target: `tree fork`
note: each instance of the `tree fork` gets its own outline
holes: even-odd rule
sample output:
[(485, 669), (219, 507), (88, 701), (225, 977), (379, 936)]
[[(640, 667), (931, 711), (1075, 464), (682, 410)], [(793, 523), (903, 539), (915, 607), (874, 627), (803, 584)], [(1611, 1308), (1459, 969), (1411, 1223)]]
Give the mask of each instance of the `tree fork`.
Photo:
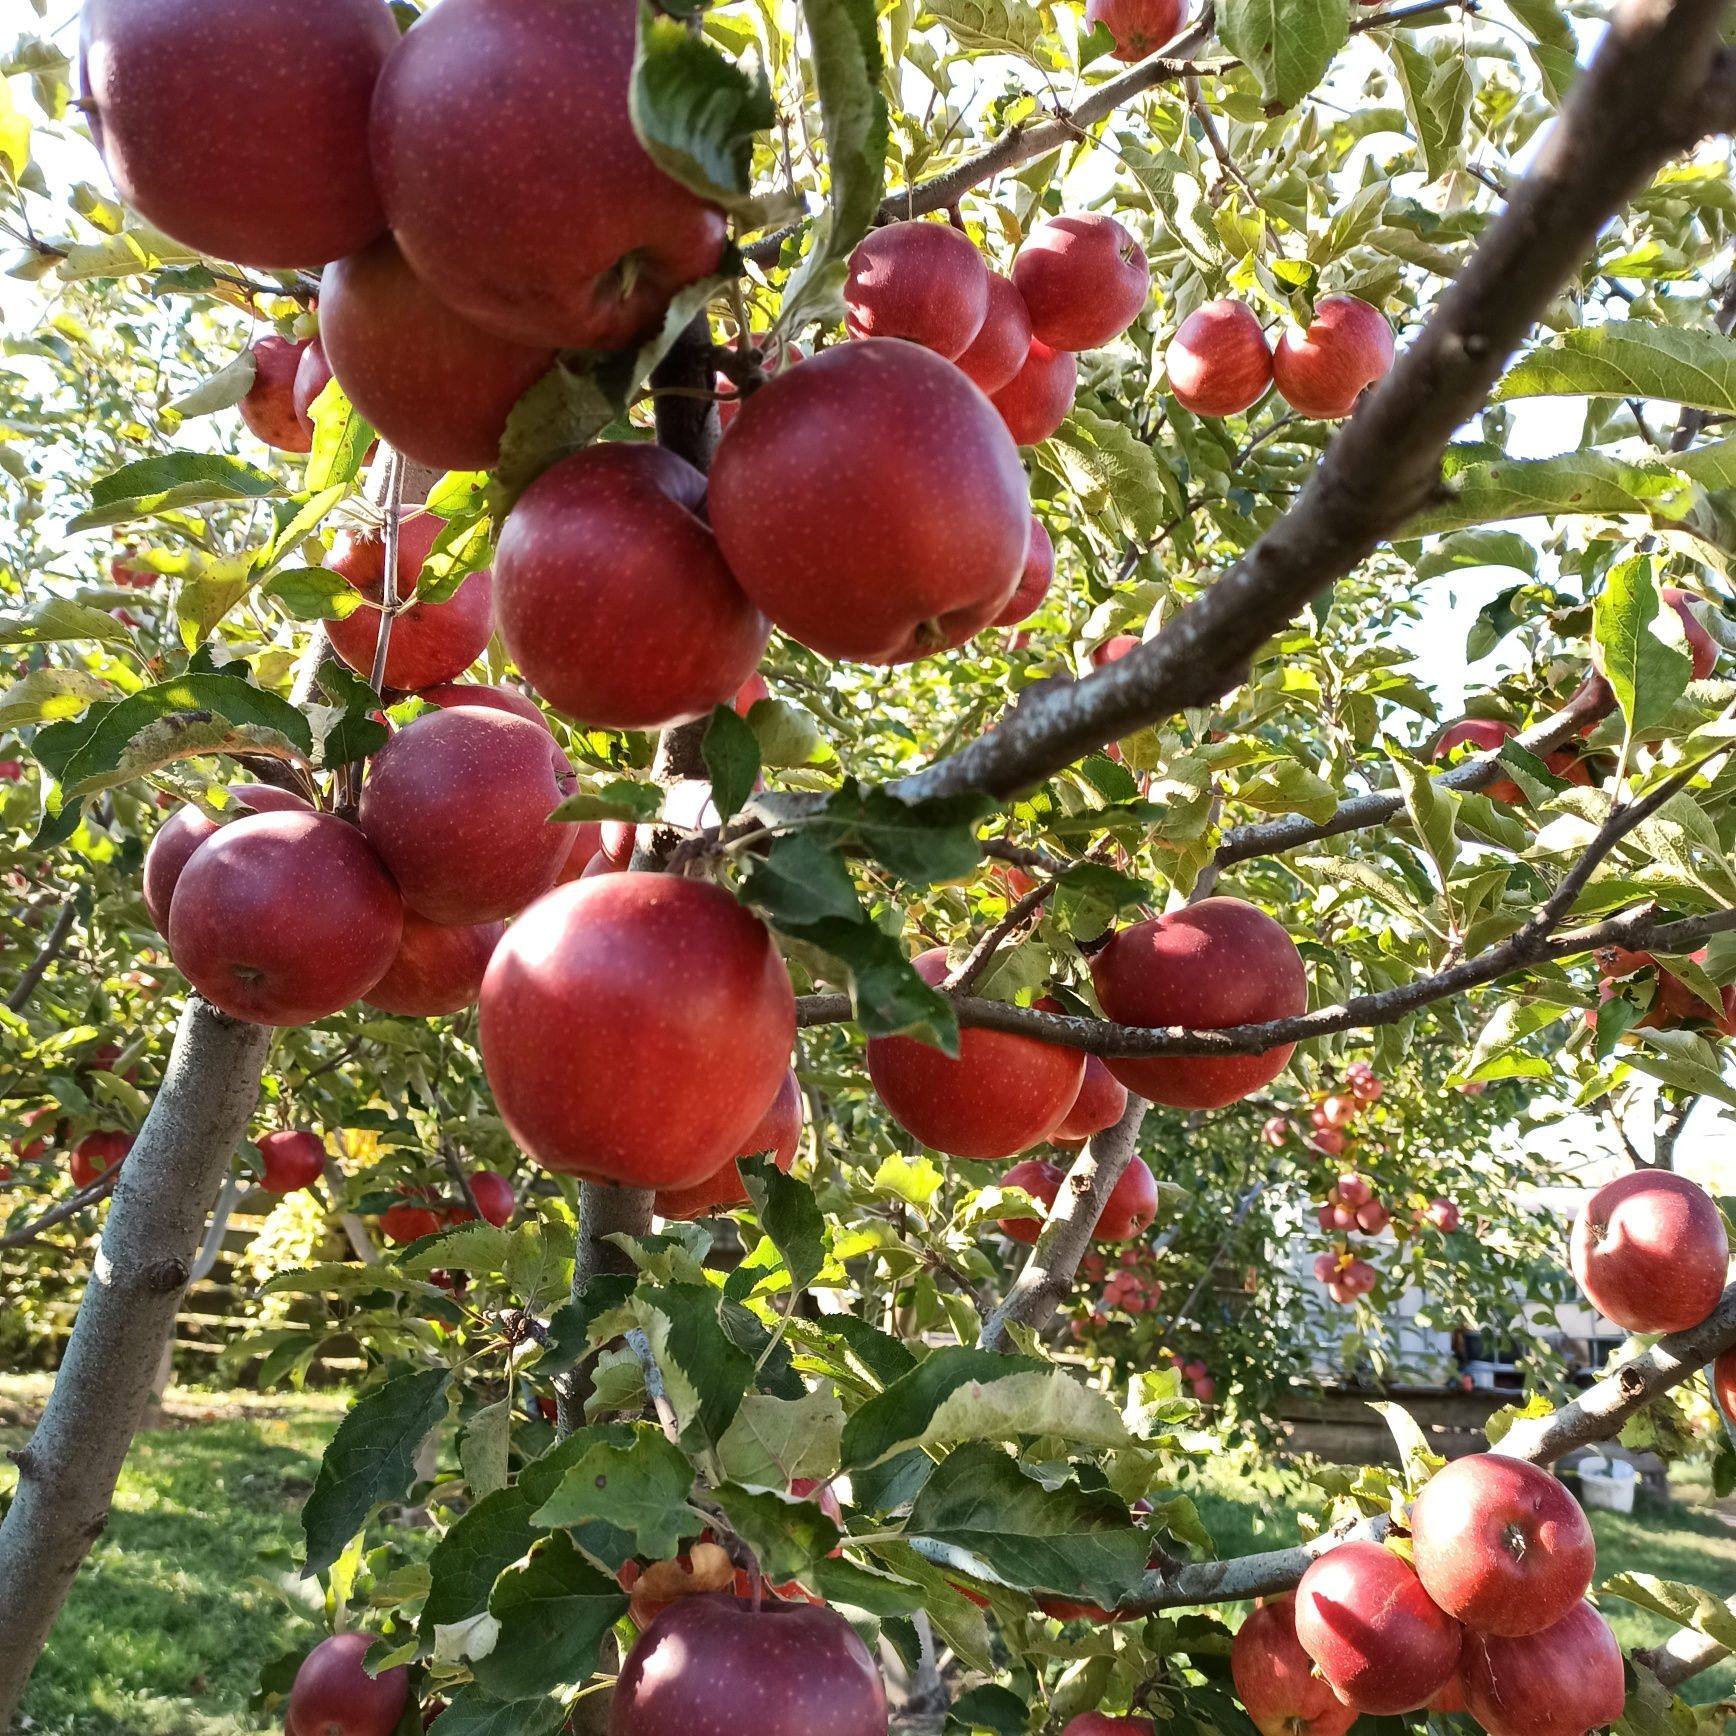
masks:
[(20, 1477), (0, 1531), (0, 1736), (10, 1729), (24, 1690), (79, 1568), (106, 1524), (112, 1496), (192, 1272), (202, 1230), (255, 1106), (271, 1033), (266, 1027), (230, 1019), (195, 995), (189, 995), (157, 1097), (119, 1176), (98, 1255), (51, 1395), (29, 1443), (16, 1457)]

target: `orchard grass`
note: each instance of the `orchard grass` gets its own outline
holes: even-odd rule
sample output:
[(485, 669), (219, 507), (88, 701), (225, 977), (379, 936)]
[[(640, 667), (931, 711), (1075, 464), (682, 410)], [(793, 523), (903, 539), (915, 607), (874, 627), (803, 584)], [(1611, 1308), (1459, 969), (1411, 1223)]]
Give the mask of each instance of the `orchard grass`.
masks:
[[(302, 1617), (293, 1608), (300, 1506), (346, 1402), (342, 1394), (250, 1394), (173, 1388), (168, 1406), (172, 1426), (140, 1434), (123, 1472), (109, 1529), (77, 1584), (25, 1701), (33, 1736), (266, 1736), (282, 1726), (247, 1709), (260, 1665), (317, 1635), (313, 1607)], [(1625, 1569), (1717, 1587), (1736, 1585), (1736, 1501), (1714, 1504), (1705, 1480), (1690, 1468), (1676, 1476), (1677, 1500), (1642, 1506), (1632, 1517), (1593, 1512), (1601, 1578)], [(1228, 1556), (1287, 1547), (1302, 1538), (1297, 1515), (1312, 1506), (1312, 1492), (1298, 1470), (1231, 1457), (1210, 1460), (1186, 1486), (1221, 1554)], [(0, 1452), (25, 1440), (25, 1422), (47, 1394), (46, 1377), (0, 1377)], [(1608, 1598), (1602, 1607), (1625, 1649), (1658, 1642), (1669, 1630), (1662, 1620)], [(1736, 1694), (1736, 1660), (1695, 1677), (1688, 1696), (1701, 1704)]]

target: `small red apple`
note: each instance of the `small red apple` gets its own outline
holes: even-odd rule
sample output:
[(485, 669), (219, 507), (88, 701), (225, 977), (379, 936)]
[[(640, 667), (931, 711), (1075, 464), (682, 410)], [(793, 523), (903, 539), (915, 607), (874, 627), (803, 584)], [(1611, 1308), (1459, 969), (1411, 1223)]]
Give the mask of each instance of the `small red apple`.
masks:
[(1691, 657), (1691, 677), (1695, 680), (1704, 680), (1712, 674), (1719, 657), (1719, 646), (1699, 617), (1695, 605), (1708, 606), (1697, 596), (1674, 587), (1663, 587), (1660, 593), (1662, 601), (1675, 610), (1681, 620)]
[[(1272, 382), (1272, 351), (1256, 316), (1244, 302), (1220, 298), (1197, 309), (1183, 321), (1166, 351), (1165, 363), (1171, 391), (1184, 408), (1197, 415), (1219, 418), (1243, 412), (1262, 399)], [(1179, 15), (1179, 0), (1155, 0)]]
[(1581, 1289), (1599, 1312), (1629, 1332), (1677, 1332), (1696, 1325), (1715, 1309), (1725, 1284), (1730, 1253), (1721, 1215), (1710, 1195), (1690, 1181), (1669, 1171), (1640, 1170), (1608, 1183), (1593, 1194), (1573, 1225), (1569, 1263)]
[(503, 1227), (510, 1222), (517, 1208), (516, 1194), (509, 1180), (495, 1171), (479, 1170), (471, 1173), (468, 1178), (470, 1190), (481, 1218), (490, 1225)]
[[(1065, 1177), (1060, 1167), (1046, 1160), (1026, 1159), (1012, 1166), (1001, 1179), (1001, 1187), (1017, 1187), (1045, 1208), (1052, 1208)], [(1044, 1217), (998, 1219), (998, 1227), (1004, 1235), (1027, 1246), (1036, 1244), (1044, 1225)]]
[(146, 853), (141, 880), (142, 897), (152, 921), (159, 934), (167, 939), (172, 898), (182, 873), (195, 851), (218, 830), (217, 823), (194, 804), (188, 803), (178, 808), (157, 830)]
[(1026, 302), (1035, 339), (1055, 350), (1077, 352), (1107, 345), (1127, 329), (1143, 312), (1150, 290), (1150, 267), (1144, 252), (1133, 235), (1111, 215), (1097, 212), (1048, 218), (1029, 235), (1015, 260), (1011, 279)]
[(1461, 1676), (1467, 1710), (1490, 1736), (1580, 1736), (1621, 1718), (1626, 1698), (1623, 1660), (1619, 1645), (1602, 1615), (1583, 1601), (1552, 1626), (1522, 1637), (1502, 1637), (1471, 1631), (1466, 1634)]
[(407, 1245), (423, 1237), (437, 1233), (444, 1226), (441, 1214), (428, 1205), (417, 1203), (429, 1195), (430, 1190), (421, 1189), (390, 1206), (380, 1216), (381, 1231), (387, 1241), (396, 1245)]
[(612, 443), (586, 448), (546, 470), (518, 500), (501, 531), (495, 565), (495, 610), (501, 638), (532, 687), (557, 709), (595, 728), (650, 729), (690, 720), (731, 699), (757, 670), (771, 626), (737, 584), (705, 519), (706, 479), (683, 459), (653, 444)]
[[(1514, 725), (1489, 719), (1467, 718), (1451, 725), (1438, 736), (1430, 753), (1436, 761), (1444, 760), (1454, 748), (1469, 742), (1481, 753), (1492, 753), (1519, 732)], [(1525, 798), (1518, 785), (1510, 779), (1503, 777), (1485, 785), (1482, 792), (1492, 799), (1513, 805), (1521, 805)]]
[(295, 381), (307, 344), (288, 340), (274, 334), (256, 341), (251, 350), (255, 366), (255, 379), (238, 406), (242, 419), (251, 432), (266, 445), (290, 453), (306, 453), (311, 449), (314, 429), (311, 420), (298, 410), (294, 397)]
[(363, 1662), (373, 1642), (370, 1635), (348, 1632), (332, 1636), (316, 1645), (299, 1666), (289, 1698), (289, 1716), (300, 1736), (391, 1736), (402, 1716), (408, 1695), (408, 1673), (404, 1666), (394, 1666), (371, 1678)]
[(1590, 1526), (1577, 1501), (1552, 1474), (1522, 1461), (1487, 1452), (1455, 1460), (1431, 1478), (1411, 1505), (1414, 1568), (1428, 1594), (1445, 1612), (1481, 1633), (1511, 1636), (1534, 1634), (1564, 1618), (1584, 1597), (1592, 1582), (1596, 1550)]
[(871, 230), (850, 256), (844, 294), (847, 330), (852, 338), (882, 337), (910, 340), (950, 360), (960, 357), (978, 336), (988, 312), (989, 273), (980, 253), (968, 237), (945, 221), (918, 220), (888, 224)]
[(1452, 1678), (1461, 1650), (1461, 1627), (1431, 1601), (1413, 1569), (1392, 1552), (1373, 1542), (1349, 1541), (1329, 1550), (1310, 1565), (1295, 1593), (1295, 1629), (1298, 1640), (1340, 1698), (1357, 1712), (1385, 1716), (1419, 1709)]
[(1230, 1663), (1236, 1693), (1261, 1736), (1343, 1736), (1357, 1716), (1356, 1709), (1343, 1703), (1316, 1670), (1297, 1637), (1294, 1599), (1287, 1596), (1262, 1602), (1242, 1623), (1231, 1646)]
[(1042, 443), (1058, 430), (1072, 409), (1077, 385), (1077, 357), (1069, 351), (1052, 347), (1033, 337), (1026, 359), (1010, 381), (991, 395), (992, 402), (1017, 445), (1026, 446)]
[[(1337, 1282), (1340, 1262), (1339, 1257), (1335, 1252), (1327, 1251), (1315, 1256), (1312, 1268), (1315, 1278), (1323, 1284), (1332, 1284)], [(1324, 1210), (1322, 1211), (1323, 1227), (1329, 1227), (1324, 1223)]]
[(1262, 1125), (1261, 1136), (1263, 1142), (1274, 1149), (1281, 1148), (1289, 1143), (1291, 1136), (1290, 1124), (1284, 1116), (1274, 1116), (1267, 1119)]
[(1356, 1209), (1356, 1219), (1358, 1228), (1363, 1232), (1370, 1235), (1378, 1234), (1386, 1228), (1390, 1221), (1390, 1212), (1381, 1202), (1372, 1200)]
[(98, 1131), (87, 1135), (72, 1151), (69, 1158), (69, 1172), (76, 1188), (85, 1188), (123, 1162), (136, 1142), (135, 1135), (114, 1131)]
[(306, 1131), (274, 1131), (261, 1137), (255, 1144), (264, 1166), (260, 1185), (266, 1191), (282, 1195), (300, 1191), (310, 1187), (323, 1176), (327, 1149), (319, 1135)]
[(1451, 1200), (1438, 1197), (1430, 1201), (1424, 1213), (1426, 1220), (1443, 1233), (1451, 1233), (1459, 1228), (1461, 1217), (1459, 1209)]
[[(313, 406), (333, 376), (322, 342), (316, 336), (304, 344), (295, 376), (293, 391), (293, 404), (297, 417), (307, 422), (311, 431)], [(322, 275), (322, 297), (326, 293), (324, 276)]]
[(656, 1214), (668, 1220), (688, 1221), (721, 1213), (747, 1203), (749, 1196), (739, 1168), (739, 1158), (770, 1152), (778, 1169), (787, 1173), (794, 1163), (803, 1122), (802, 1096), (794, 1070), (787, 1072), (775, 1098), (737, 1155), (706, 1180), (688, 1188), (660, 1190), (656, 1197)]
[[(868, 1068), (877, 1093), (895, 1120), (923, 1143), (956, 1157), (985, 1160), (1011, 1156), (1047, 1138), (1071, 1109), (1084, 1079), (1083, 1054), (1022, 1035), (967, 1028), (961, 1032), (957, 1060), (909, 1036), (871, 1038), (867, 1048)], [(946, 950), (936, 947), (913, 960), (915, 971), (930, 985), (941, 983), (949, 970)]]
[(1023, 622), (1040, 607), (1050, 588), (1055, 575), (1055, 551), (1048, 530), (1033, 513), (1031, 521), (1031, 538), (1023, 571), (1012, 597), (994, 620), (993, 626), (1012, 626)]
[(1732, 1425), (1736, 1427), (1736, 1348), (1723, 1352), (1713, 1363), (1709, 1379), (1713, 1394), (1725, 1417)]
[(1372, 1187), (1368, 1180), (1359, 1174), (1352, 1173), (1339, 1176), (1329, 1196), (1332, 1203), (1346, 1206), (1354, 1210), (1368, 1203), (1373, 1197)]
[(435, 924), (406, 907), (401, 941), (391, 966), (363, 998), (367, 1004), (392, 1014), (425, 1018), (453, 1013), (475, 1004), (488, 963), (506, 928), (503, 921), (451, 926)]
[(1326, 1097), (1319, 1106), (1324, 1126), (1341, 1129), (1349, 1125), (1360, 1112), (1360, 1102), (1354, 1095), (1332, 1094)]
[(957, 364), (980, 389), (991, 396), (1010, 383), (1024, 365), (1032, 342), (1030, 315), (1023, 298), (1008, 278), (992, 271), (988, 275), (987, 313), (979, 331), (967, 349), (957, 357)]
[[(1207, 1029), (1298, 1015), (1307, 1004), (1307, 978), (1299, 952), (1282, 926), (1254, 906), (1233, 898), (1217, 897), (1118, 931), (1091, 964), (1100, 1005), (1110, 1019), (1121, 1024)], [(1155, 1102), (1178, 1108), (1220, 1108), (1239, 1100), (1273, 1080), (1288, 1062), (1295, 1045), (1289, 1043), (1249, 1056), (1110, 1059), (1110, 1070), (1126, 1087)]]
[(1317, 419), (1334, 419), (1349, 416), (1362, 392), (1385, 376), (1394, 362), (1392, 327), (1378, 309), (1355, 296), (1331, 295), (1316, 301), (1313, 320), (1304, 331), (1286, 330), (1279, 339), (1273, 355), (1273, 378), (1282, 397), (1299, 415)]
[(368, 992), (390, 966), (401, 938), (403, 905), (394, 881), (360, 830), (337, 817), (309, 812), (255, 813), (224, 826), (195, 851), (176, 884), (168, 934), (171, 957), (196, 990), (229, 1016), (272, 1025), (300, 1025), (326, 1017)]
[(1143, 1232), (1155, 1217), (1158, 1201), (1155, 1179), (1144, 1160), (1134, 1157), (1105, 1202), (1093, 1232), (1094, 1239), (1112, 1242), (1130, 1241)]
[(1056, 1144), (1077, 1144), (1116, 1125), (1126, 1110), (1128, 1095), (1126, 1087), (1116, 1080), (1105, 1062), (1095, 1055), (1086, 1055), (1083, 1080), (1074, 1103), (1050, 1137)]
[[(1060, 1736), (1155, 1736), (1155, 1726), (1152, 1720), (1137, 1716), (1118, 1717), (1100, 1712), (1093, 1711), (1078, 1714), (1065, 1725)], [(1087, 1606), (1091, 1613), (1100, 1617), (1102, 1613)]]

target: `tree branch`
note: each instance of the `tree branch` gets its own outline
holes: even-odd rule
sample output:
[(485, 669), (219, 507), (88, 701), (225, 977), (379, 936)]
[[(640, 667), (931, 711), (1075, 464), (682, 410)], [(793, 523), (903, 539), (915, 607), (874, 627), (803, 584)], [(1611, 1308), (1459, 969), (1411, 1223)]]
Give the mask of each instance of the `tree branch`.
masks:
[(1333, 441), (1292, 507), (1241, 560), (1143, 646), (1075, 683), (1047, 683), (1029, 690), (1000, 723), (961, 751), (891, 786), (908, 800), (981, 790), (1004, 798), (1063, 768), (1087, 752), (1191, 706), (1210, 706), (1240, 682), (1265, 641), (1301, 608), (1442, 495), (1440, 460), (1455, 431), (1484, 404), (1503, 367), (1557, 291), (1594, 247), (1600, 227), (1647, 183), (1660, 163), (1695, 142), (1706, 126), (1728, 124), (1731, 57), (1717, 48), (1725, 0), (1624, 0), (1531, 167), (1412, 343)]
[(77, 909), (74, 894), (68, 893), (63, 901), (48, 935), (6, 999), (7, 1008), (13, 1012), (21, 1012), (48, 969), (63, 949), (76, 921)]
[(229, 1019), (196, 996), (189, 996), (160, 1089), (133, 1149), (119, 1171), (101, 1246), (52, 1394), (29, 1443), (15, 1454), (19, 1481), (0, 1530), (0, 1730), (10, 1728), (29, 1676), (83, 1559), (104, 1528), (112, 1495), (185, 1291), (208, 1212), (254, 1108), (270, 1035), (266, 1028)]
[(0, 1249), (24, 1245), (39, 1238), (44, 1232), (71, 1218), (111, 1194), (118, 1180), (120, 1166), (116, 1165), (94, 1181), (46, 1210), (37, 1218), (17, 1229), (0, 1236)]

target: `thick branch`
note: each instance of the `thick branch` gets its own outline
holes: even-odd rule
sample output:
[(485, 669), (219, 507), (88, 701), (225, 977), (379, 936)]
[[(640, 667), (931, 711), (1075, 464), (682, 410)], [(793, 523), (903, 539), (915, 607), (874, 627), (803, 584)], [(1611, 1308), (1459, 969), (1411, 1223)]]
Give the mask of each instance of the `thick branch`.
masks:
[(256, 1101), (270, 1034), (266, 1028), (231, 1020), (196, 997), (189, 997), (156, 1100), (118, 1179), (103, 1239), (51, 1397), (28, 1444), (14, 1455), (20, 1478), (0, 1531), (0, 1731), (9, 1728), (33, 1667), (83, 1559), (105, 1526), (112, 1494), (186, 1289), (201, 1231)]
[(1725, 0), (1624, 0), (1533, 164), (1414, 340), (1337, 436), (1293, 506), (1254, 548), (1150, 642), (1079, 681), (1034, 687), (997, 726), (964, 749), (893, 786), (903, 797), (932, 797), (974, 790), (1006, 797), (1061, 769), (1083, 754), (1191, 706), (1210, 706), (1240, 682), (1265, 641), (1315, 597), (1442, 495), (1440, 459), (1455, 431), (1482, 406), (1502, 369), (1551, 300), (1595, 246), (1598, 229), (1724, 109), (1711, 99), (1729, 81), (1716, 44)]
[(1090, 1243), (1104, 1205), (1134, 1157), (1139, 1132), (1148, 1104), (1130, 1093), (1126, 1110), (1116, 1126), (1092, 1138), (1073, 1164), (1038, 1239), (1013, 1285), (981, 1329), (979, 1348), (993, 1350), (1007, 1349), (1009, 1328), (1014, 1325), (1035, 1329), (1043, 1326), (1072, 1289), (1077, 1268)]

